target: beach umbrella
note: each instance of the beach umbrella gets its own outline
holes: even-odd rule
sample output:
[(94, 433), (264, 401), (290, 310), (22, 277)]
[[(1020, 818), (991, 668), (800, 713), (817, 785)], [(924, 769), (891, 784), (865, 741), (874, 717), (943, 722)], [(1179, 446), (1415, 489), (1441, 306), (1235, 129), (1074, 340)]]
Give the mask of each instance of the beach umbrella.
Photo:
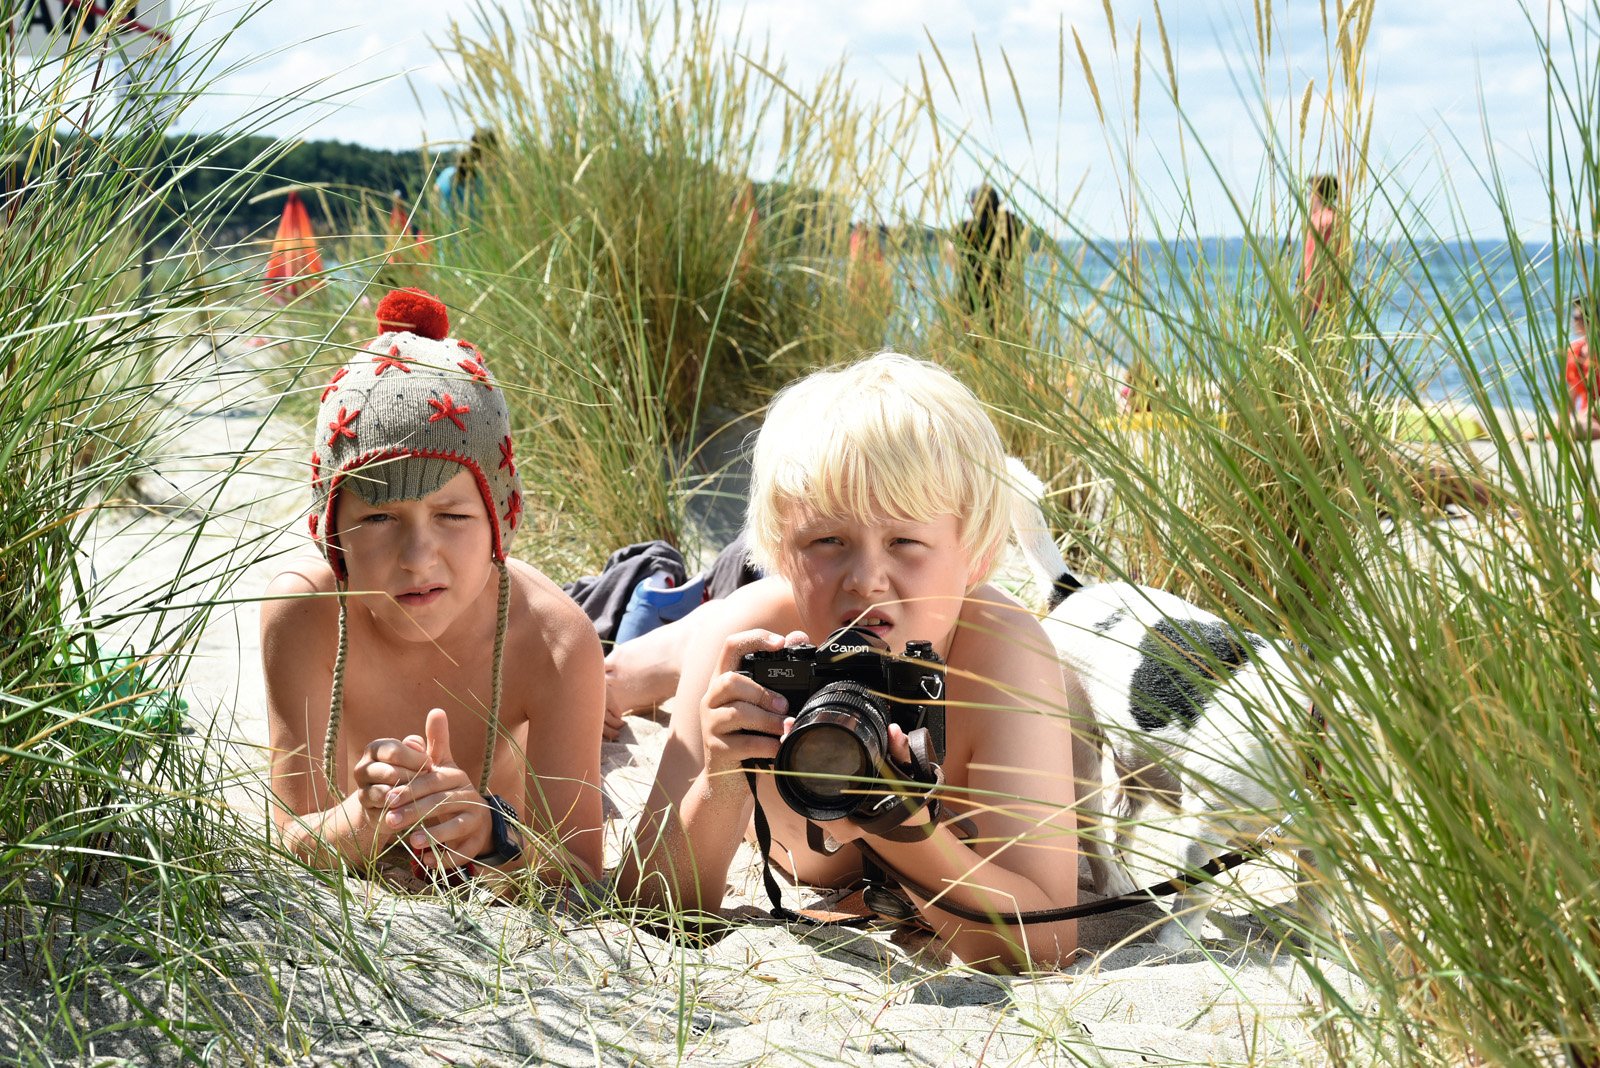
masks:
[(323, 265), (307, 210), (297, 192), (290, 191), (276, 235), (273, 240), (262, 292), (284, 303), (314, 288), (321, 282), (313, 276), (322, 273)]

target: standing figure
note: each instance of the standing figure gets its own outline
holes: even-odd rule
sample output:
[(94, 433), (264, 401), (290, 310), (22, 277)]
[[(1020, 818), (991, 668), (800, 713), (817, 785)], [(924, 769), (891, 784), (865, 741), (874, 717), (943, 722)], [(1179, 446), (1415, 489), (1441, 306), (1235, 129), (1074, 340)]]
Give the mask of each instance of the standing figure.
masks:
[(1339, 183), (1336, 175), (1322, 174), (1310, 178), (1308, 193), (1308, 220), (1304, 238), (1300, 290), (1309, 315), (1314, 316), (1322, 311), (1331, 284), (1338, 284), (1341, 272), (1338, 260), (1339, 244), (1336, 207), (1339, 191)]
[[(1589, 441), (1600, 439), (1600, 422), (1595, 419), (1591, 406), (1600, 383), (1597, 379), (1595, 366), (1591, 360), (1587, 335), (1587, 316), (1583, 300), (1578, 298), (1573, 300), (1571, 307), (1571, 339), (1566, 354), (1564, 374), (1568, 395), (1568, 407), (1562, 423), (1577, 441)], [(1538, 430), (1529, 430), (1524, 435), (1525, 440), (1536, 440), (1541, 436)], [(1553, 434), (1547, 433), (1542, 437), (1553, 438)]]
[(479, 128), (472, 135), (468, 143), (458, 155), (454, 163), (440, 172), (435, 183), (440, 205), (447, 213), (470, 212), (471, 201), (482, 182), (482, 175), (491, 156), (498, 150), (498, 136), (493, 129)]
[(754, 183), (746, 179), (730, 205), (728, 221), (734, 226), (739, 243), (737, 257), (736, 277), (745, 278), (756, 265), (760, 258), (761, 214), (757, 201)]
[(957, 231), (958, 282), (963, 310), (977, 327), (995, 332), (998, 325), (998, 312), (1008, 273), (1020, 242), (1020, 226), (1014, 214), (1001, 207), (1001, 197), (991, 185), (982, 184), (971, 191), (968, 197), (972, 215), (961, 223)]
[(880, 317), (887, 317), (893, 298), (893, 277), (884, 253), (882, 239), (877, 228), (866, 223), (854, 223), (849, 235), (846, 278), (848, 290), (855, 301)]

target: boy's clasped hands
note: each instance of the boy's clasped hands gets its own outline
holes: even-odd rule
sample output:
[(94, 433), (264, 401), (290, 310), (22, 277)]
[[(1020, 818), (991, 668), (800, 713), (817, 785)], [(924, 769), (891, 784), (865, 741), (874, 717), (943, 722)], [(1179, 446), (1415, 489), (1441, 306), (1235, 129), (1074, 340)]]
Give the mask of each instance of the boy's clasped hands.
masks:
[(492, 818), (486, 800), (479, 794), (470, 775), (458, 766), (451, 752), (448, 715), (436, 707), (427, 714), (424, 737), (382, 738), (368, 743), (352, 771), (357, 791), (378, 851), (402, 839), (419, 864), (431, 868), (458, 868), (489, 851), (492, 843)]

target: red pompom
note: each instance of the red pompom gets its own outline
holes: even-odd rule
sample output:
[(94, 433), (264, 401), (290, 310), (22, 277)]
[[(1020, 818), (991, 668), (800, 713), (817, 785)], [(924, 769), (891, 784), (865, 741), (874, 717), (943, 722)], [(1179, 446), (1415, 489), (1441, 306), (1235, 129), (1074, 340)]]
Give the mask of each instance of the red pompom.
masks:
[(440, 341), (447, 336), (449, 328), (448, 312), (443, 303), (432, 295), (418, 288), (410, 287), (391, 291), (381, 299), (376, 312), (380, 333), (390, 331), (403, 331)]

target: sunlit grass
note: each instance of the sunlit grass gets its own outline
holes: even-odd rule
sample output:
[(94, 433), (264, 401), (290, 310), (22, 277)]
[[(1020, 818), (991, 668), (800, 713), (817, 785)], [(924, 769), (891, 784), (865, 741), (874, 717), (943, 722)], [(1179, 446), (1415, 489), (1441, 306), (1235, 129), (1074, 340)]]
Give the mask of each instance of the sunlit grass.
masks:
[[(1286, 643), (1327, 728), (1280, 709), (1261, 709), (1262, 730), (1285, 731), (1283, 802), (1301, 839), (1331, 861), (1318, 876), (1335, 925), (1301, 930), (1303, 963), (1328, 995), (1321, 1035), (1329, 1060), (1410, 1064), (1597, 1062), (1597, 831), (1593, 550), (1599, 530), (1591, 450), (1560, 441), (1537, 461), (1520, 458), (1505, 369), (1561, 352), (1567, 338), (1538, 317), (1508, 322), (1505, 293), (1453, 289), (1418, 265), (1498, 278), (1475, 245), (1450, 262), (1406, 193), (1365, 155), (1382, 110), (1365, 85), (1370, 3), (1330, 6), (1323, 84), (1282, 94), (1269, 75), (1272, 11), (1264, 8), (1249, 64), (1272, 151), (1255, 188), (1236, 191), (1241, 262), (1210, 262), (1189, 214), (1153, 210), (1213, 167), (1189, 130), (1180, 161), (1142, 160), (1128, 147), (1153, 108), (1183, 109), (1164, 26), (1118, 27), (1118, 69), (1094, 68), (1071, 32), (1061, 36), (1061, 80), (1080, 78), (1108, 132), (1128, 240), (1113, 243), (1000, 159), (985, 168), (1013, 203), (1033, 203), (1028, 261), (990, 317), (963, 310), (941, 227), (964, 210), (948, 164), (983, 152), (963, 119), (937, 111), (928, 85), (889, 105), (861, 103), (842, 68), (805, 87), (786, 79), (777, 49), (713, 42), (713, 7), (624, 11), (581, 2), (513, 15), (482, 7), (441, 44), (461, 72), (460, 111), (501, 139), (465, 212), (419, 211), (433, 254), (392, 265), (378, 202), (369, 237), (346, 238), (335, 280), (271, 322), (200, 248), (229, 193), (190, 208), (183, 235), (149, 235), (134, 224), (166, 180), (147, 168), (160, 132), (54, 140), (19, 121), (42, 106), (8, 79), (0, 156), (31, 159), (32, 195), (8, 206), (0, 298), (7, 352), (0, 435), (8, 482), (0, 502), (0, 727), (0, 964), (37, 997), (0, 1015), (33, 1061), (83, 1058), (114, 1040), (196, 1061), (279, 1062), (334, 1047), (353, 1058), (403, 1042), (470, 1009), (543, 1006), (587, 1058), (697, 1054), (720, 1014), (748, 1008), (763, 989), (848, 999), (822, 979), (700, 948), (676, 914), (641, 916), (608, 901), (563, 912), (526, 886), (514, 911), (410, 899), (295, 867), (222, 800), (238, 758), (212, 733), (178, 734), (171, 712), (189, 648), (228, 579), (268, 546), (246, 534), (221, 558), (201, 537), (218, 519), (203, 499), (177, 574), (155, 576), (133, 619), (108, 619), (79, 544), (87, 524), (133, 492), (176, 435), (170, 394), (192, 371), (163, 360), (189, 334), (219, 326), (287, 339), (279, 370), (239, 370), (240, 388), (269, 382), (294, 394), (368, 335), (365, 280), (435, 289), (513, 397), (532, 520), (516, 551), (568, 579), (630, 540), (696, 541), (685, 500), (705, 424), (759, 410), (769, 392), (800, 372), (886, 345), (945, 361), (990, 403), (1011, 447), (1047, 478), (1075, 567), (1162, 586)], [(1491, 155), (1477, 177), (1497, 189), (1523, 308), (1594, 293), (1596, 83), (1577, 13), (1543, 30), (1550, 62), (1548, 233), (1534, 246), (1514, 235)], [(1310, 318), (1297, 286), (1305, 177), (1338, 172), (1348, 203), (1390, 206), (1342, 214), (1343, 276), (1323, 314)], [(1443, 340), (1500, 462), (1457, 442), (1397, 443), (1394, 410), (1426, 399), (1427, 345)], [(620, 1044), (539, 998), (552, 975), (601, 995), (623, 980), (642, 1024)], [(994, 1025), (1041, 1055), (1085, 1056), (1067, 1004)], [(1477, 520), (1441, 520), (1458, 471), (1496, 483)], [(852, 221), (883, 225), (887, 288), (848, 255)], [(1003, 56), (962, 105), (1000, 108), (1014, 79)], [(1546, 430), (1565, 401), (1555, 365), (1534, 380)], [(949, 976), (932, 968), (885, 984), (889, 1001)], [(1391, 300), (1409, 302), (1408, 332), (1384, 335), (1378, 321)], [(1338, 970), (1352, 963), (1368, 992), (1346, 1001)], [(930, 83), (951, 78), (937, 43), (923, 61)], [(1314, 789), (1297, 780), (1303, 751), (1321, 768)], [(757, 160), (772, 129), (782, 147), (772, 168)], [(511, 1056), (515, 1040), (499, 1034), (480, 1053)], [(140, 261), (180, 239), (142, 283)], [(655, 942), (634, 930), (648, 920), (677, 938)], [(255, 460), (225, 457), (219, 479)], [(1118, 411), (1124, 381), (1140, 413)]]

